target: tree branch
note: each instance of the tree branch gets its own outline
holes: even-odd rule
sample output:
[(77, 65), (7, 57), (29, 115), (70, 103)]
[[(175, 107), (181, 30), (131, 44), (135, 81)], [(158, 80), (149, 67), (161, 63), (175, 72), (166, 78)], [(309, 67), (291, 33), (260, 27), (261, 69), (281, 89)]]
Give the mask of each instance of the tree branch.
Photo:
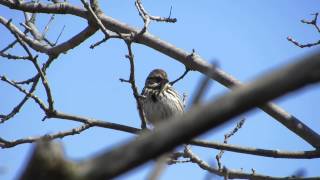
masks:
[(138, 11), (140, 16), (143, 20), (144, 22), (144, 26), (140, 32), (138, 33), (141, 34), (142, 34), (146, 32), (151, 20), (157, 21), (159, 22), (163, 22), (174, 23), (178, 20), (176, 18), (172, 18), (170, 17), (172, 8), (171, 10), (170, 8), (170, 14), (168, 18), (166, 18), (158, 16), (153, 16), (148, 13), (143, 6), (141, 0), (136, 0), (135, 3), (135, 5)]
[[(226, 144), (228, 143), (228, 139), (232, 136), (241, 128), (242, 128), (243, 125), (245, 121), (244, 117), (243, 119), (240, 120), (237, 124), (235, 128), (233, 129), (228, 133), (224, 135), (224, 142), (222, 143)], [(225, 151), (224, 150), (220, 150), (220, 152), (216, 155), (217, 165), (218, 163), (218, 167), (219, 171), (221, 168), (222, 170), (221, 159)]]
[(306, 151), (289, 151), (273, 150), (257, 148), (245, 147), (227, 144), (224, 143), (210, 142), (199, 140), (190, 140), (189, 144), (198, 146), (203, 147), (225, 150), (233, 152), (241, 153), (260, 156), (278, 158), (300, 159), (319, 158), (320, 158), (320, 150)]
[(37, 62), (37, 58), (34, 58), (32, 61), (42, 81), (42, 83), (44, 87), (46, 92), (48, 105), (49, 105), (48, 110), (47, 112), (46, 110), (46, 114), (49, 115), (54, 111), (54, 105), (53, 107), (54, 102), (51, 91), (50, 86), (49, 87), (48, 81), (45, 74), (40, 67)]
[(207, 171), (226, 178), (227, 179), (241, 179), (260, 180), (285, 180), (283, 179), (290, 180), (315, 180), (320, 178), (320, 177), (316, 177), (302, 178), (293, 176), (283, 177), (278, 177), (270, 176), (254, 173), (246, 173), (241, 171), (237, 171), (225, 168), (219, 169), (215, 168), (211, 166), (206, 162), (201, 159), (197, 155), (193, 153), (189, 147), (186, 147), (184, 151), (185, 152), (185, 156), (191, 159), (191, 162), (195, 163), (201, 168)]
[[(35, 90), (39, 80), (39, 77), (34, 79), (33, 79), (32, 83), (33, 82), (32, 86), (28, 92), (28, 94), (25, 94), (25, 96), (22, 100), (18, 105), (14, 107), (12, 111), (6, 115), (0, 115), (3, 117), (0, 117), (0, 123), (3, 123), (8, 120), (14, 117), (20, 110), (25, 103), (26, 103), (30, 96), (29, 94), (32, 94)], [(16, 82), (12, 82), (12, 83), (17, 85), (17, 83)], [(11, 85), (10, 82), (9, 84)], [(2, 76), (1, 78), (3, 78)]]
[(131, 46), (131, 42), (126, 42), (128, 50), (128, 55), (125, 57), (129, 59), (130, 63), (130, 76), (128, 82), (129, 83), (131, 84), (131, 87), (134, 97), (136, 101), (137, 109), (138, 109), (139, 115), (141, 122), (141, 127), (142, 129), (146, 129), (147, 128), (146, 124), (147, 124), (146, 118), (144, 113), (141, 101), (141, 97), (138, 91), (137, 87), (135, 83), (135, 70), (134, 61), (134, 57)]
[(81, 17), (86, 18), (87, 14), (85, 10), (79, 7), (71, 5), (71, 4), (64, 2), (54, 3), (50, 3), (30, 2), (24, 2), (16, 3), (15, 0), (0, 0), (0, 4), (1, 4), (10, 8), (13, 9), (21, 10), (26, 12), (39, 13), (44, 13), (63, 14), (72, 14)]
[(43, 136), (33, 137), (24, 138), (12, 141), (8, 141), (1, 138), (0, 139), (0, 147), (3, 148), (8, 148), (13, 147), (17, 145), (28, 143), (32, 143), (41, 140), (47, 140), (47, 141), (59, 138), (64, 138), (64, 137), (73, 135), (78, 134), (87, 129), (91, 127), (91, 124), (84, 124), (79, 127), (75, 128), (69, 130), (56, 133), (52, 134), (47, 134)]
[(0, 79), (5, 82), (14, 87), (27, 96), (32, 98), (40, 107), (45, 113), (47, 109), (47, 108), (45, 104), (35, 95), (31, 92), (28, 92), (24, 89), (18, 85), (16, 84), (12, 81), (6, 78), (8, 77), (5, 76), (0, 76)]
[(141, 130), (136, 128), (119, 124), (109, 122), (101, 120), (94, 119), (92, 118), (88, 118), (74, 115), (68, 114), (61, 112), (57, 111), (51, 116), (54, 118), (58, 118), (62, 119), (75, 121), (84, 123), (89, 124), (93, 127), (94, 126), (106, 128), (121, 131), (136, 134), (140, 132)]
[[(320, 40), (316, 41), (318, 42), (310, 43), (302, 44), (297, 41), (291, 37), (289, 36), (288, 35), (287, 40), (291, 42), (295, 45), (301, 48), (310, 47), (312, 47), (320, 44)], [(317, 21), (319, 13), (318, 12), (311, 15), (314, 15), (314, 19), (310, 20), (304, 20), (306, 19), (301, 20), (302, 23), (311, 25), (315, 27), (318, 32), (319, 33), (320, 33), (320, 29), (318, 25), (317, 26)]]
[(4, 25), (8, 29), (12, 32), (16, 34), (31, 47), (35, 50), (49, 55), (57, 56), (61, 53), (64, 53), (73, 48), (77, 46), (87, 39), (97, 31), (97, 27), (91, 26), (86, 27), (86, 28), (68, 40), (54, 47), (51, 47), (36, 40), (29, 37), (23, 33), (15, 26), (7, 20), (4, 18), (0, 16), (0, 23)]

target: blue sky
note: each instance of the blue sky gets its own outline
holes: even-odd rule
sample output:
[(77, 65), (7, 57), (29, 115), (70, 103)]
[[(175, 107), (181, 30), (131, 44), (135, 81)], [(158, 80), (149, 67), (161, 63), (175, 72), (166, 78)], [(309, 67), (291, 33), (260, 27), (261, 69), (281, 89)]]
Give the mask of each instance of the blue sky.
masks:
[[(195, 49), (198, 54), (209, 61), (214, 60), (218, 62), (219, 67), (244, 82), (248, 82), (258, 76), (284, 64), (290, 63), (293, 59), (319, 49), (315, 48), (300, 49), (286, 40), (286, 36), (291, 36), (301, 42), (313, 42), (319, 40), (319, 35), (313, 27), (300, 23), (301, 19), (311, 19), (311, 13), (320, 11), (319, 1), (315, 0), (304, 1), (300, 0), (264, 1), (245, 0), (241, 1), (222, 0), (210, 1), (175, 1), (171, 0), (151, 1), (144, 0), (144, 7), (154, 15), (167, 16), (172, 5), (172, 16), (177, 18), (178, 22), (174, 24), (152, 22), (149, 31), (159, 37), (187, 51)], [(129, 84), (119, 82), (118, 78), (127, 78), (129, 74), (129, 63), (125, 56), (127, 52), (125, 44), (118, 40), (111, 40), (93, 50), (88, 47), (102, 38), (103, 34), (99, 32), (80, 46), (62, 55), (52, 65), (47, 73), (57, 110), (72, 114), (95, 118), (136, 127), (140, 127), (138, 114)], [(284, 150), (309, 150), (313, 148), (265, 113), (256, 109), (235, 119), (239, 120), (242, 116), (247, 119), (242, 129), (230, 139), (229, 143), (253, 147)], [(0, 137), (11, 140), (29, 136), (34, 136), (66, 130), (80, 125), (71, 121), (51, 119), (42, 122), (43, 113), (33, 101), (29, 100), (20, 113), (13, 119), (0, 125)], [(229, 168), (240, 169), (249, 172), (252, 167), (259, 173), (280, 176), (290, 175), (297, 170), (303, 168), (308, 176), (320, 176), (318, 169), (320, 160), (292, 160), (267, 158), (226, 152), (221, 162)], [(75, 160), (87, 158), (97, 153), (132, 139), (134, 135), (102, 128), (92, 128), (80, 134), (60, 140), (64, 145), (67, 157)], [(312, 86), (278, 99), (276, 102), (289, 112), (293, 114), (314, 130), (320, 134), (320, 111), (315, 107), (319, 107), (320, 92), (318, 86)], [(136, 80), (140, 91), (143, 87), (145, 78), (152, 69), (159, 68), (165, 69), (172, 80), (184, 72), (184, 65), (152, 49), (135, 43), (133, 47), (136, 66)], [(5, 170), (0, 175), (0, 179), (13, 179), (21, 172), (32, 150), (33, 145), (26, 144), (0, 150), (0, 167)], [(111, 0), (100, 2), (106, 14), (136, 27), (142, 27), (142, 22), (134, 6), (134, 1)], [(76, 17), (58, 15), (48, 33), (50, 39), (55, 40), (62, 27), (67, 25), (60, 42), (66, 40), (86, 26), (86, 22)], [(20, 61), (12, 61), (0, 58), (0, 74), (16, 80), (26, 79), (36, 72), (31, 63)], [(161, 179), (202, 179), (207, 173), (193, 164), (179, 164), (170, 166), (163, 175)], [(0, 83), (0, 113), (8, 113), (24, 96), (4, 83)], [(201, 73), (191, 72), (175, 86), (178, 91), (190, 95), (196, 90)], [(152, 167), (150, 162), (118, 178), (119, 179), (144, 179)], [(222, 142), (224, 134), (234, 127), (236, 120), (203, 136), (208, 140)], [(0, 6), (0, 15), (8, 19), (12, 18), (17, 27), (22, 20), (22, 13)], [(206, 95), (207, 101), (229, 91), (218, 83), (213, 83)], [(212, 162), (217, 152), (216, 150), (193, 147), (194, 152), (198, 153), (203, 159)], [(0, 45), (1, 49), (12, 40), (12, 36), (4, 27), (0, 26), (1, 39)], [(50, 16), (39, 16), (38, 26), (43, 28)], [(46, 100), (43, 87), (39, 86), (35, 94)], [(21, 48), (14, 48), (11, 53), (22, 53)], [(45, 56), (40, 56), (40, 60), (45, 60)]]

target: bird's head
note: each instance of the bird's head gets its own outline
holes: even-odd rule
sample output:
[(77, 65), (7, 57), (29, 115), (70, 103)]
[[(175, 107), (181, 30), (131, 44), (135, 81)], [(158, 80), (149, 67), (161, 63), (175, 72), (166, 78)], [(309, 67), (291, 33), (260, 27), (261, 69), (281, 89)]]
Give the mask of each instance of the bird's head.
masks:
[(158, 89), (161, 93), (169, 84), (169, 82), (167, 74), (164, 70), (160, 69), (153, 69), (155, 70), (151, 71), (147, 78), (145, 83), (145, 87), (151, 88), (154, 89)]

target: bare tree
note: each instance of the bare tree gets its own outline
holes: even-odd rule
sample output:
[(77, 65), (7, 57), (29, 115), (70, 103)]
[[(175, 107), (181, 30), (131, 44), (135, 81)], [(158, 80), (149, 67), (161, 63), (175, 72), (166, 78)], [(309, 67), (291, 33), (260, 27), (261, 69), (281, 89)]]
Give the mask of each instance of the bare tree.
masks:
[[(144, 24), (141, 29), (134, 28), (120, 21), (107, 16), (100, 7), (98, 0), (81, 0), (82, 6), (78, 6), (68, 2), (56, 0), (44, 1), (0, 0), (0, 4), (23, 13), (25, 22), (21, 22), (22, 30), (10, 19), (0, 16), (0, 23), (14, 36), (14, 41), (10, 43), (0, 51), (1, 56), (10, 60), (23, 60), (31, 63), (36, 71), (34, 75), (26, 79), (18, 81), (4, 75), (0, 76), (2, 82), (11, 86), (23, 94), (23, 98), (9, 113), (1, 114), (0, 118), (1, 123), (5, 123), (18, 114), (27, 101), (32, 100), (42, 110), (45, 115), (42, 120), (53, 118), (81, 122), (81, 126), (69, 130), (36, 137), (29, 137), (13, 140), (7, 140), (0, 137), (0, 148), (12, 148), (21, 144), (39, 142), (36, 147), (28, 164), (20, 178), (25, 179), (106, 179), (113, 178), (174, 148), (181, 144), (185, 144), (184, 152), (174, 153), (168, 163), (173, 164), (181, 162), (189, 162), (194, 163), (204, 170), (225, 178), (252, 179), (320, 179), (320, 177), (311, 177), (307, 178), (294, 176), (280, 177), (260, 174), (252, 170), (252, 172), (244, 172), (240, 170), (233, 170), (223, 166), (221, 161), (224, 151), (228, 151), (259, 156), (278, 158), (304, 159), (319, 158), (320, 136), (313, 130), (296, 117), (270, 101), (287, 93), (320, 81), (320, 56), (319, 52), (300, 59), (296, 63), (288, 65), (262, 77), (251, 83), (244, 85), (238, 80), (201, 57), (194, 51), (188, 52), (152, 35), (147, 29), (152, 21), (174, 23), (178, 20), (171, 17), (171, 9), (168, 17), (163, 17), (151, 15), (139, 0), (135, 0), (135, 6)], [(85, 117), (64, 112), (55, 106), (51, 85), (47, 78), (47, 73), (52, 63), (58, 60), (61, 55), (77, 47), (98, 31), (104, 33), (104, 38), (90, 46), (92, 49), (111, 39), (117, 39), (125, 42), (128, 53), (125, 57), (129, 60), (130, 72), (128, 80), (121, 77), (120, 81), (130, 84), (141, 122), (141, 128), (136, 128), (103, 120)], [(135, 82), (135, 64), (134, 53), (131, 46), (136, 43), (151, 48), (174, 59), (184, 65), (186, 70), (177, 80), (170, 82), (173, 84), (182, 79), (190, 70), (199, 72), (207, 77), (199, 86), (199, 90), (195, 93), (192, 108), (181, 117), (162, 124), (158, 128), (151, 130), (146, 129), (146, 120), (141, 105), (141, 97)], [(226, 144), (229, 138), (235, 134), (243, 125), (244, 119), (240, 121), (234, 129), (225, 135), (224, 143), (210, 142), (193, 138), (228, 121), (232, 118), (257, 106), (314, 148), (308, 151), (284, 151), (268, 149), (260, 149)], [(106, 128), (138, 135), (136, 139), (91, 158), (76, 162), (66, 159), (59, 145), (49, 141), (51, 140), (77, 134), (93, 127)], [(64, 27), (53, 42), (46, 36), (56, 14), (64, 14), (79, 17), (89, 25), (64, 42), (58, 42), (65, 28)], [(210, 80), (214, 80), (229, 88), (234, 91), (206, 104), (199, 103)], [(203, 160), (191, 150), (190, 145), (220, 150), (216, 157), (218, 166), (213, 166)], [(42, 31), (37, 25), (37, 17), (42, 14), (50, 14), (51, 18)], [(41, 85), (45, 91), (46, 100), (42, 99), (33, 92)], [(289, 41), (300, 47), (311, 47), (319, 44), (319, 42), (302, 45), (288, 36)], [(312, 21), (303, 20), (302, 22), (313, 26), (319, 31), (317, 23), (318, 12)], [(7, 52), (16, 46), (22, 47), (24, 55)], [(155, 177), (149, 176), (155, 179), (162, 170), (155, 168)], [(145, 153), (143, 149), (149, 149)]]

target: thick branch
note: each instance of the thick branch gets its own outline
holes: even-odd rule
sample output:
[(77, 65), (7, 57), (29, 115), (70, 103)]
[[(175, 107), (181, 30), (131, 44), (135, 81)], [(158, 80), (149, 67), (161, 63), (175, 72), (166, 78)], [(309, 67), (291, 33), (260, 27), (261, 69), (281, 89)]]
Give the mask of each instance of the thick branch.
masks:
[(49, 55), (53, 55), (56, 56), (60, 54), (60, 53), (64, 53), (73, 48), (77, 46), (87, 39), (97, 31), (97, 27), (88, 26), (83, 30), (68, 40), (54, 47), (51, 47), (36, 40), (29, 37), (22, 32), (15, 26), (9, 21), (4, 18), (0, 16), (0, 23), (7, 27), (10, 31), (16, 34), (31, 47), (35, 50)]
[(63, 150), (61, 144), (44, 141), (38, 142), (32, 153), (27, 166), (24, 171), (19, 178), (23, 180), (44, 180), (42, 179), (51, 180), (57, 180), (57, 179), (61, 180), (80, 179), (80, 173), (78, 169), (76, 164), (69, 161), (65, 160), (65, 155)]
[(1, 4), (8, 7), (12, 9), (16, 9), (21, 10), (26, 12), (39, 13), (45, 13), (64, 14), (72, 14), (81, 17), (87, 17), (86, 11), (80, 7), (74, 6), (68, 3), (64, 2), (54, 3), (55, 4), (49, 3), (25, 2), (24, 4), (23, 2), (17, 3), (13, 0), (0, 0), (0, 4)]

